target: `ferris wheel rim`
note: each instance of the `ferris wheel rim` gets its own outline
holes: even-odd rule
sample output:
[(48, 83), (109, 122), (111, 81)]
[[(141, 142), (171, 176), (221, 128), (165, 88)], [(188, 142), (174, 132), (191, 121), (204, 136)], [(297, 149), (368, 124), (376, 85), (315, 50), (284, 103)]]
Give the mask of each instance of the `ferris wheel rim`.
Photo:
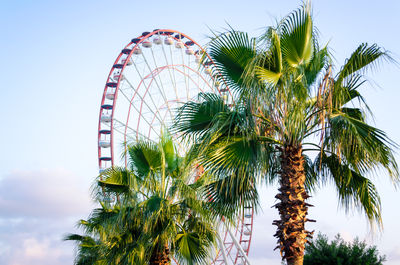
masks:
[[(123, 77), (123, 73), (132, 57), (135, 52), (140, 49), (140, 45), (150, 38), (155, 35), (172, 37), (175, 41), (179, 41), (184, 38), (189, 39), (192, 45), (187, 45), (187, 42), (183, 44), (185, 48), (196, 45), (204, 56), (206, 56), (213, 65), (213, 61), (201, 45), (187, 35), (177, 30), (165, 29), (158, 29), (151, 32), (145, 32), (140, 36), (131, 40), (118, 55), (108, 75), (101, 102), (98, 127), (98, 159), (100, 171), (102, 167), (102, 161), (107, 161), (111, 162), (111, 166), (115, 166), (114, 159), (114, 119), (115, 109), (117, 105), (118, 95)], [(235, 236), (239, 234), (239, 244), (242, 244), (242, 240), (245, 235), (244, 230), (244, 225), (250, 225), (250, 233), (247, 237), (247, 246), (245, 252), (245, 257), (249, 254), (253, 228), (254, 211), (251, 207), (251, 224), (244, 224), (245, 215), (243, 213), (240, 220), (238, 220), (235, 233)], [(105, 134), (110, 135), (110, 157), (101, 157), (101, 150), (103, 146), (100, 146), (101, 137)], [(217, 258), (222, 255), (218, 252), (224, 252), (227, 242), (229, 228), (227, 225), (224, 235), (223, 243), (220, 247), (215, 257), (210, 264), (226, 264), (226, 260), (221, 263)], [(104, 108), (111, 111), (110, 129), (108, 130), (102, 129), (102, 116)], [(112, 105), (105, 105), (108, 87), (115, 88), (114, 97), (112, 101)], [(115, 70), (116, 69), (120, 69), (120, 76), (115, 80), (112, 76)], [(240, 255), (238, 251), (234, 258), (234, 260), (232, 259), (233, 264), (237, 264)], [(124, 135), (126, 142), (127, 126), (130, 116), (128, 115)], [(123, 55), (127, 55), (124, 62), (121, 65), (120, 60)], [(232, 242), (227, 254), (229, 255), (234, 247)], [(173, 65), (169, 65), (162, 67), (160, 67), (162, 72), (165, 68), (174, 67)], [(131, 108), (134, 96), (133, 96), (129, 106), (129, 113)], [(223, 92), (216, 86), (216, 91), (220, 94)], [(172, 35), (175, 34), (179, 34), (179, 39)], [(231, 96), (232, 94), (225, 82), (225, 84)], [(146, 89), (146, 90), (150, 89), (150, 84)], [(191, 69), (195, 72), (199, 72), (198, 71)], [(128, 48), (134, 44), (132, 48)], [(153, 73), (149, 73), (149, 75), (153, 75)], [(244, 264), (248, 264), (245, 260)], [(204, 77), (198, 73), (202, 78)], [(139, 127), (140, 122), (139, 120), (138, 125)], [(135, 131), (138, 133), (138, 129)]]

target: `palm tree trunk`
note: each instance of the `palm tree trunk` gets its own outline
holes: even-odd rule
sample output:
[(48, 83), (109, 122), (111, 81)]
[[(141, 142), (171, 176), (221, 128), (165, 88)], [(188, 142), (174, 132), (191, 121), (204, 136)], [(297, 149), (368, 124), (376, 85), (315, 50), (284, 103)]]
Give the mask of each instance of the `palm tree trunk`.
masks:
[(171, 264), (170, 255), (170, 251), (168, 246), (167, 244), (162, 247), (156, 246), (150, 258), (149, 265), (169, 265)]
[(306, 203), (305, 200), (310, 197), (305, 190), (305, 181), (304, 160), (302, 154), (302, 146), (289, 146), (288, 145), (281, 149), (281, 172), (279, 193), (275, 197), (281, 201), (273, 206), (278, 209), (280, 216), (280, 220), (276, 220), (272, 223), (277, 226), (277, 231), (274, 236), (278, 238), (278, 245), (275, 249), (279, 248), (281, 253), (282, 259), (286, 259), (288, 265), (302, 265), (303, 261), (305, 245), (307, 241), (307, 237), (311, 237), (312, 233), (305, 230), (305, 221), (315, 221), (306, 219), (308, 207), (312, 205)]

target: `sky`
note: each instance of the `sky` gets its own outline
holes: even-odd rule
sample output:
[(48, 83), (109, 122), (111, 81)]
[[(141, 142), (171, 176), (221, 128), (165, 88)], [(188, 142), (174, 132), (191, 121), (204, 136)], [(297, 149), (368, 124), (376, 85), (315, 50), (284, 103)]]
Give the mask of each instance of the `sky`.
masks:
[[(64, 265), (73, 263), (74, 247), (72, 243), (62, 241), (64, 234), (76, 231), (75, 224), (80, 218), (86, 218), (94, 205), (89, 196), (90, 186), (97, 174), (97, 127), (101, 96), (108, 73), (120, 50), (133, 38), (156, 28), (167, 28), (179, 30), (205, 45), (212, 30), (223, 30), (228, 24), (236, 29), (246, 31), (255, 36), (300, 5), (298, 0), (276, 1), (232, 0), (192, 2), (186, 1), (102, 1), (88, 1), (2, 0), (0, 12), (0, 69), (4, 82), (0, 84), (2, 99), (0, 120), (2, 145), (0, 156), (0, 265), (42, 264)], [(400, 2), (395, 0), (373, 1), (369, 0), (339, 1), (313, 0), (314, 23), (319, 28), (321, 44), (328, 43), (339, 66), (361, 42), (376, 43), (390, 51), (393, 57), (400, 62), (400, 36), (398, 32), (400, 25)], [(400, 237), (398, 205), (400, 194), (391, 184), (384, 172), (378, 172), (372, 177), (382, 198), (384, 231), (372, 233), (363, 215), (355, 211), (345, 212), (338, 207), (335, 191), (328, 185), (317, 191), (309, 201), (316, 206), (310, 210), (309, 217), (318, 221), (308, 225), (309, 229), (323, 232), (331, 238), (339, 232), (347, 241), (357, 237), (377, 246), (381, 253), (387, 255), (387, 265), (400, 264)], [(374, 114), (374, 124), (385, 131), (394, 142), (400, 143), (400, 128), (397, 108), (400, 95), (398, 87), (399, 65), (386, 63), (369, 75), (370, 85), (364, 87), (362, 91)], [(276, 241), (272, 236), (275, 230), (271, 223), (278, 216), (273, 206), (276, 187), (262, 188), (262, 211), (256, 216), (254, 235), (249, 257), (253, 264), (280, 264), (279, 253), (273, 250)], [(398, 153), (395, 158), (400, 162)]]

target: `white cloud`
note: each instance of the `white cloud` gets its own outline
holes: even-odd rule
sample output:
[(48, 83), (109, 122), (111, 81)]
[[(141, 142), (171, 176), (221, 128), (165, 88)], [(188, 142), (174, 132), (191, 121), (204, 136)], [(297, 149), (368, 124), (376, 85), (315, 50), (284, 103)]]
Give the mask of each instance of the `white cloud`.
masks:
[(46, 264), (58, 265), (71, 264), (73, 254), (69, 246), (66, 243), (63, 247), (63, 243), (58, 239), (46, 237), (42, 238), (29, 237), (20, 241), (11, 242), (11, 247), (0, 260), (1, 264), (16, 265), (48, 265)]
[(3, 177), (0, 181), (0, 207), (2, 210), (2, 217), (40, 217), (38, 218), (49, 217), (58, 218), (85, 213), (90, 207), (90, 200), (88, 194), (88, 186), (83, 187), (79, 182), (79, 177), (63, 170), (43, 170), (39, 171), (17, 171)]
[(396, 265), (400, 264), (400, 245), (397, 245), (392, 249), (386, 257), (387, 261), (385, 264), (386, 265)]
[(75, 220), (67, 220), (40, 218), (25, 218), (8, 224), (4, 218), (0, 225), (0, 264), (9, 265), (64, 265), (71, 264), (73, 259), (73, 248), (71, 243), (62, 241), (63, 235), (69, 232), (74, 232), (74, 226)]
[(400, 246), (395, 246), (397, 247), (394, 247), (392, 251), (391, 251), (389, 255), (394, 258), (399, 259), (400, 259)]
[(251, 259), (251, 264), (254, 265), (267, 265), (265, 264), (277, 265), (281, 264), (281, 259), (275, 258), (261, 258), (257, 259)]
[(75, 175), (64, 170), (42, 170), (38, 171), (17, 171), (0, 178), (0, 208), (2, 212), (0, 219), (0, 264), (11, 265), (63, 265), (72, 264), (74, 252), (72, 243), (61, 241), (65, 234), (75, 232), (75, 223), (81, 218), (86, 218), (93, 206), (89, 196), (89, 184), (83, 187), (82, 183), (90, 183), (90, 181), (82, 181), (82, 177)]
[(273, 220), (279, 219), (278, 213), (276, 209), (270, 207), (276, 203), (276, 199), (274, 197), (277, 192), (275, 188), (260, 188), (261, 203), (259, 211), (254, 218), (254, 223), (252, 239), (251, 245), (249, 253), (249, 258), (252, 265), (271, 264), (281, 264), (281, 258), (279, 250), (274, 250), (277, 244), (277, 239), (273, 236), (276, 232), (277, 227), (272, 224)]
[(42, 242), (37, 242), (39, 241), (35, 238), (28, 238), (23, 241), (24, 256), (31, 258), (37, 259), (38, 258), (44, 258), (44, 257), (48, 251), (49, 247), (49, 240), (46, 240)]

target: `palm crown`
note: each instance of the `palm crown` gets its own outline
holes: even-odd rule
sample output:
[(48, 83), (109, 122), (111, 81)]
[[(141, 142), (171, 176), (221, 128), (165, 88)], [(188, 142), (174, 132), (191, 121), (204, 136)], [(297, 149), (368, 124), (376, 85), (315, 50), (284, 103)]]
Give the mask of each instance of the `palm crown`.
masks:
[[(100, 264), (142, 264), (170, 264), (171, 258), (175, 258), (182, 264), (203, 263), (208, 255), (209, 249), (214, 244), (215, 232), (211, 225), (209, 216), (203, 206), (203, 201), (198, 199), (196, 190), (200, 183), (192, 184), (196, 171), (190, 163), (178, 155), (169, 134), (165, 134), (158, 144), (146, 141), (140, 141), (128, 147), (127, 154), (129, 163), (128, 168), (112, 168), (101, 174), (100, 178), (94, 187), (94, 193), (99, 197), (102, 207), (93, 211), (88, 221), (80, 221), (88, 236), (70, 235), (67, 239), (80, 242), (76, 264), (86, 264), (80, 262), (85, 259), (93, 263), (93, 257)], [(116, 198), (115, 202), (111, 203), (106, 198)]]

